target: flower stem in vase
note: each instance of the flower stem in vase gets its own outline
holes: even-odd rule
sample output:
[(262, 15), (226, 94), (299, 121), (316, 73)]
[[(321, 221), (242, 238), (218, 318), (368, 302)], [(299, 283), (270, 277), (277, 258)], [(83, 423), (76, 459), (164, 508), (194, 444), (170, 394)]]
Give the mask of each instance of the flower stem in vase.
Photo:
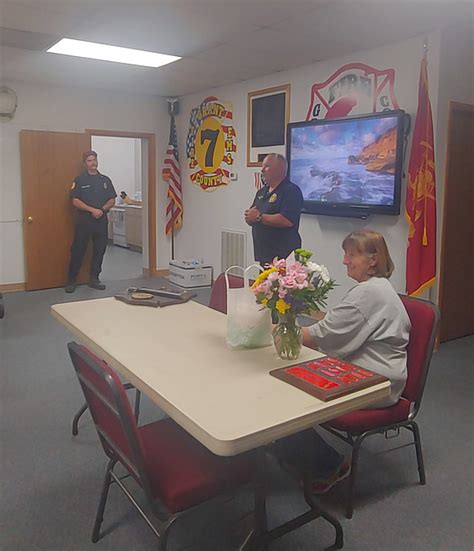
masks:
[(297, 324), (295, 316), (279, 315), (279, 320), (272, 332), (275, 348), (281, 359), (294, 360), (299, 357), (302, 345), (302, 333), (301, 328)]

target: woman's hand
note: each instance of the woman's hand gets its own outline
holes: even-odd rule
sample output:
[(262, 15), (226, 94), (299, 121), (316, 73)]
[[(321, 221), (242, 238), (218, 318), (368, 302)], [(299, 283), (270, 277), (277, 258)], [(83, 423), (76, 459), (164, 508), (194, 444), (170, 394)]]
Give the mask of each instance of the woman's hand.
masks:
[(302, 327), (303, 341), (303, 345), (312, 349), (317, 350), (317, 346), (315, 345), (313, 340), (310, 334), (309, 329), (308, 327)]

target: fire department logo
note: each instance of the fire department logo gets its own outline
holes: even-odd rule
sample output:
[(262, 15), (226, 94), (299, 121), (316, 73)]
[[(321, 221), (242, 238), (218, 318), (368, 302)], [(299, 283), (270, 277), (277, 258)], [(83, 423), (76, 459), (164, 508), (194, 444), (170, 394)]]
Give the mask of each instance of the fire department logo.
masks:
[(191, 111), (186, 147), (188, 161), (191, 172), (190, 177), (191, 181), (205, 191), (212, 191), (221, 186), (228, 185), (230, 178), (229, 167), (234, 163), (234, 159), (237, 149), (236, 133), (233, 124), (232, 104), (222, 102), (214, 97), (208, 97), (199, 106)]
[(361, 63), (346, 64), (339, 69), (325, 82), (313, 84), (311, 91), (311, 100), (307, 115), (305, 120), (339, 118), (351, 115), (373, 113), (400, 109), (394, 93), (395, 71), (391, 69), (378, 70)]

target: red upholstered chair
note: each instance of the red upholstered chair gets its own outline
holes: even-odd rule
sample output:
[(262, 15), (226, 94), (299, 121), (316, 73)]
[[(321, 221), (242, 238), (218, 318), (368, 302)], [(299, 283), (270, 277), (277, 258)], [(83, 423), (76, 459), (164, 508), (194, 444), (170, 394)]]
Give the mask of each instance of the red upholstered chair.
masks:
[[(209, 303), (209, 307), (222, 313), (227, 314), (227, 293), (226, 282), (224, 273), (221, 273), (216, 279), (212, 287)], [(244, 277), (228, 274), (229, 282), (231, 288), (242, 288), (244, 284)]]
[[(79, 430), (79, 426), (78, 428), (79, 421), (83, 414), (87, 411), (88, 407), (87, 402), (85, 402), (76, 413), (73, 419), (72, 424), (72, 435), (77, 437)], [(127, 390), (135, 389), (135, 402), (134, 411), (136, 419), (138, 420), (140, 408), (141, 394), (139, 390), (134, 387), (131, 383), (125, 383), (123, 387)]]
[[(225, 458), (214, 455), (169, 418), (138, 427), (123, 385), (118, 376), (105, 362), (100, 360), (85, 348), (75, 343), (68, 343), (68, 349), (104, 450), (109, 459), (92, 535), (92, 542), (98, 542), (100, 535), (100, 530), (110, 485), (114, 483), (123, 491), (159, 539), (158, 551), (165, 551), (170, 528), (182, 513), (220, 494), (228, 492), (247, 482), (251, 476), (251, 460), (248, 454)], [(133, 477), (145, 494), (147, 505), (153, 514), (151, 518), (140, 506), (122, 480), (129, 476)], [(119, 463), (127, 472), (126, 477), (117, 475), (113, 469)]]
[(346, 517), (351, 519), (353, 512), (354, 490), (358, 464), (360, 446), (367, 437), (377, 433), (387, 435), (388, 431), (405, 428), (412, 432), (417, 458), (420, 484), (426, 484), (425, 472), (419, 428), (414, 419), (419, 411), (432, 354), (440, 317), (438, 307), (431, 302), (404, 296), (400, 296), (406, 309), (412, 325), (407, 350), (407, 381), (405, 389), (398, 403), (388, 408), (360, 410), (343, 415), (324, 425), (325, 428), (352, 446), (351, 473), (348, 482), (348, 488), (346, 506)]

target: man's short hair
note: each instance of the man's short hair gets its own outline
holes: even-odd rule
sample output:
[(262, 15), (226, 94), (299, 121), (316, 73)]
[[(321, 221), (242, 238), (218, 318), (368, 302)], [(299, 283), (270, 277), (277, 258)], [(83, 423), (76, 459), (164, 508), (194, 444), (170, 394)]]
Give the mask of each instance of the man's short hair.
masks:
[(286, 176), (288, 169), (288, 164), (287, 160), (285, 156), (279, 153), (270, 153), (265, 156), (270, 157), (274, 157), (280, 161), (284, 166)]
[(97, 160), (97, 156), (98, 156), (96, 152), (92, 150), (87, 150), (89, 151), (84, 152), (82, 156), (82, 160), (84, 163), (89, 156), (94, 156)]

